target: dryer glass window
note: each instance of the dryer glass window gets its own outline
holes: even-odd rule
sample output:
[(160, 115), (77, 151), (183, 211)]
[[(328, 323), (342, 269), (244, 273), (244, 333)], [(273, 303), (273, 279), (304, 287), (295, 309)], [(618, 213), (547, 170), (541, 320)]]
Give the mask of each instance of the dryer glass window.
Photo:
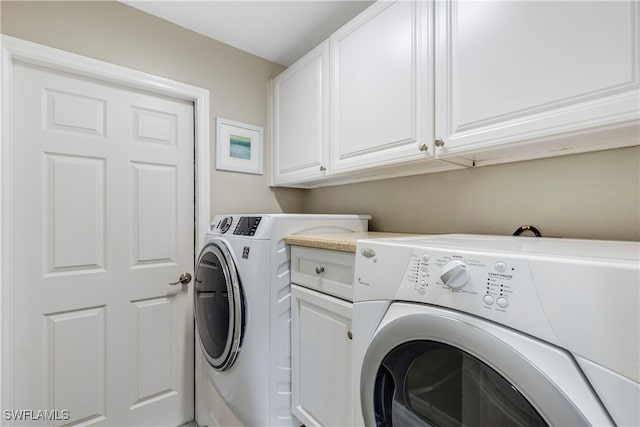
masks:
[(231, 253), (223, 242), (212, 242), (202, 250), (198, 260), (196, 270), (194, 300), (194, 309), (198, 334), (204, 351), (204, 355), (211, 366), (220, 371), (226, 370), (232, 367), (240, 351), (244, 329), (245, 317), (242, 290), (240, 282)]
[(207, 252), (201, 257), (196, 274), (196, 288), (195, 309), (197, 313), (196, 317), (201, 341), (206, 351), (211, 357), (216, 359), (222, 356), (227, 345), (229, 330), (229, 314), (230, 308), (227, 281), (219, 257), (213, 252)]
[(375, 389), (375, 401), (377, 424), (381, 426), (402, 425), (446, 426), (547, 426), (545, 422), (533, 407), (516, 388), (492, 368), (473, 356), (457, 348), (445, 344), (429, 341), (417, 341), (401, 345), (388, 354), (378, 372)]

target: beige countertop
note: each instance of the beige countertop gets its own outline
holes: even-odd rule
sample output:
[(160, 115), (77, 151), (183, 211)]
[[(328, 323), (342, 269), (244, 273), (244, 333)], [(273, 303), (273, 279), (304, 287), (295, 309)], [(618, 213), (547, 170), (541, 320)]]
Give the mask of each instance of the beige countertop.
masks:
[(286, 244), (309, 247), (315, 248), (326, 249), (355, 253), (357, 240), (371, 238), (377, 238), (396, 237), (410, 235), (405, 233), (373, 232), (350, 232), (345, 233), (327, 233), (287, 235), (284, 239)]

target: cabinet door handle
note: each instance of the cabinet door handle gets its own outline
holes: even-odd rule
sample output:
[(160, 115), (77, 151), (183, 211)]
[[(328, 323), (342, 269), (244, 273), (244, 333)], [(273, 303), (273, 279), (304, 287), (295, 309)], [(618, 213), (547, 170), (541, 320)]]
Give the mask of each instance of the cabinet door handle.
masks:
[(325, 270), (326, 269), (322, 266), (316, 266), (315, 269), (316, 274), (322, 274)]
[(350, 340), (353, 339), (353, 335), (351, 330), (350, 329), (347, 333), (347, 335)]
[(322, 172), (326, 171), (326, 167), (324, 166), (320, 166), (320, 171)]
[(441, 139), (436, 139), (434, 143), (436, 147), (438, 147), (439, 148), (444, 146), (445, 144), (445, 142)]
[(428, 145), (424, 143), (420, 144), (418, 148), (419, 148), (419, 151), (424, 152), (426, 152), (428, 149)]

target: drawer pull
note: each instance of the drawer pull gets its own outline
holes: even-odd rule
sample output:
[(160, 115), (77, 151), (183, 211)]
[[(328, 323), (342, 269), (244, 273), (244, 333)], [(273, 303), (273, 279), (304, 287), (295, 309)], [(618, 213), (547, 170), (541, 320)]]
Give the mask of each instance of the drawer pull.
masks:
[(315, 269), (316, 274), (322, 274), (325, 270), (323, 266), (316, 266)]
[(347, 333), (347, 335), (350, 340), (353, 339), (353, 335), (351, 330), (350, 329)]

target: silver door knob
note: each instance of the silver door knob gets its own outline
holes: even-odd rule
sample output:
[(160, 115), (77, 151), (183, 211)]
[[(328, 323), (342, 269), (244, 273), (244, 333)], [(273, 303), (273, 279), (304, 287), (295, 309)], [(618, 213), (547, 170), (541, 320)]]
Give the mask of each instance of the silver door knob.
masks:
[(424, 143), (423, 143), (419, 145), (418, 149), (422, 152), (426, 152), (428, 149), (428, 145)]
[(190, 273), (185, 273), (181, 274), (178, 281), (168, 283), (171, 285), (184, 284), (188, 284), (192, 279), (192, 277)]
[(324, 166), (320, 166), (320, 170), (321, 172), (325, 172), (326, 171), (326, 167)]
[(315, 269), (316, 274), (320, 274), (324, 273), (325, 269), (323, 266), (316, 266)]
[(445, 143), (444, 141), (440, 139), (436, 139), (434, 143), (436, 147), (442, 147), (446, 144)]

